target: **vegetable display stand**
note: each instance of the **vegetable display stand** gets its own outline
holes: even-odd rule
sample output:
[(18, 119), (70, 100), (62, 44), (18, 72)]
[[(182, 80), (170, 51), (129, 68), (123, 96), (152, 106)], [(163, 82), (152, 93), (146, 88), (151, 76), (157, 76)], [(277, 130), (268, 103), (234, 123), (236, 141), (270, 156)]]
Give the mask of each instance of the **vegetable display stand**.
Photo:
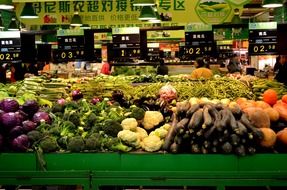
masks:
[[(78, 160), (72, 160), (76, 157), (81, 155), (74, 155), (70, 157), (65, 160), (61, 160), (62, 157), (61, 154), (52, 154), (59, 158), (55, 160), (50, 160), (48, 155), (47, 161), (47, 165), (49, 168), (45, 171), (40, 170), (40, 168), (36, 158), (36, 155), (32, 153), (2, 153), (0, 156), (0, 185), (10, 185), (39, 186), (37, 185), (51, 186), (60, 185), (58, 186), (74, 185), (78, 185), (82, 186), (83, 190), (90, 190), (90, 177), (91, 175), (89, 170), (85, 170), (77, 168), (76, 169), (72, 169), (76, 164), (74, 163)], [(62, 167), (57, 168), (53, 167), (53, 162), (57, 162), (56, 166), (64, 165), (69, 169), (61, 168)]]
[(88, 189), (98, 190), (102, 187), (153, 187), (157, 186), (172, 187), (213, 187), (219, 190), (223, 190), (227, 187), (259, 186), (282, 187), (287, 187), (287, 165), (284, 164), (287, 159), (287, 154), (258, 154), (253, 156), (239, 157), (231, 155), (176, 154), (150, 153), (129, 153), (125, 154), (113, 153), (57, 153), (45, 154), (44, 158), (47, 164), (46, 171), (40, 170), (35, 154), (27, 153), (2, 153), (0, 156), (0, 185), (82, 185), (85, 190)]

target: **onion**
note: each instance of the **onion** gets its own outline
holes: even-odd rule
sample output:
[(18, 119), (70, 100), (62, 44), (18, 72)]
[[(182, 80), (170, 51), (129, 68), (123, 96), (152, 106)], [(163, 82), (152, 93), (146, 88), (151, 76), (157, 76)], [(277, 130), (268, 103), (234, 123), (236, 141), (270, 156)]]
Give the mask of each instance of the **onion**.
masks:
[(29, 147), (29, 143), (30, 145), (29, 141), (28, 136), (24, 134), (21, 135), (13, 139), (11, 143), (12, 149), (16, 151), (26, 151)]

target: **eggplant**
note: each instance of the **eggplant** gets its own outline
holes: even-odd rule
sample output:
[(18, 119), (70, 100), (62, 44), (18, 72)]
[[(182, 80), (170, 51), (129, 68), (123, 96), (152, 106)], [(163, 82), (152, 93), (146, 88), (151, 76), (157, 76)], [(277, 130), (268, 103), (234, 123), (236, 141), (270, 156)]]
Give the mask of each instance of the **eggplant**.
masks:
[(229, 154), (227, 153), (231, 153), (233, 148), (231, 144), (229, 142), (225, 142), (221, 147), (221, 148), (223, 152), (224, 153)]
[(200, 105), (198, 104), (194, 104), (192, 105), (191, 105), (186, 114), (186, 117), (191, 118), (194, 113), (200, 108)]
[(203, 121), (203, 109), (198, 109), (192, 116), (188, 124), (188, 128), (191, 129), (199, 128), (202, 125)]
[(203, 109), (203, 118), (204, 122), (202, 126), (203, 129), (204, 127), (204, 129), (212, 125), (213, 124), (213, 120), (210, 114), (209, 113), (209, 109), (206, 105)]
[(162, 149), (163, 147), (163, 150), (167, 151), (171, 148), (170, 147), (174, 140), (175, 136), (177, 132), (176, 126), (177, 126), (178, 121), (175, 113), (173, 113), (172, 118), (171, 128), (169, 129), (164, 141), (164, 143)]

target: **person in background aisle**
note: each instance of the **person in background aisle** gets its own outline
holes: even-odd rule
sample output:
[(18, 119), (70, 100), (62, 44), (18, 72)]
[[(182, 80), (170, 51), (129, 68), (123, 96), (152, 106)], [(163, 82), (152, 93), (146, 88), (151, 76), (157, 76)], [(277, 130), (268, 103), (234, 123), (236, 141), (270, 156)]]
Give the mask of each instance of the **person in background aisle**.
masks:
[(206, 66), (203, 59), (201, 58), (197, 58), (194, 64), (196, 68), (196, 69), (192, 71), (191, 76), (192, 79), (198, 79), (202, 78), (206, 79), (210, 79), (213, 75), (212, 71), (210, 69), (206, 68)]
[(282, 64), (280, 62), (280, 56), (277, 56), (276, 59), (276, 61), (274, 65), (273, 71), (275, 74), (276, 75), (281, 67), (282, 67)]
[(110, 75), (111, 73), (110, 68), (110, 64), (106, 61), (105, 61), (102, 66), (100, 74), (101, 72), (101, 74)]
[(285, 83), (283, 84), (287, 85), (287, 55), (282, 55), (280, 58), (280, 67), (278, 67), (278, 72), (275, 77), (274, 79), (278, 81), (278, 82)]
[(4, 66), (4, 64), (0, 66), (0, 83), (1, 83), (5, 84), (6, 82), (6, 63)]
[(241, 71), (240, 64), (240, 60), (238, 55), (236, 54), (234, 54), (227, 67), (229, 73), (234, 73), (239, 72), (241, 73), (242, 69)]
[(160, 75), (168, 75), (169, 70), (168, 69), (168, 68), (165, 64), (164, 60), (162, 59), (161, 58), (159, 62), (160, 64), (157, 68), (157, 74)]
[(29, 63), (27, 69), (27, 73), (33, 74), (34, 76), (38, 76), (38, 71), (37, 64), (35, 63)]
[(47, 60), (47, 62), (45, 62), (45, 64), (42, 70), (44, 72), (48, 72), (46, 73), (50, 72), (50, 64)]
[(24, 76), (27, 71), (27, 69), (24, 63), (23, 63), (17, 62), (19, 63), (13, 63), (14, 73), (14, 77), (16, 81), (23, 80), (24, 78)]

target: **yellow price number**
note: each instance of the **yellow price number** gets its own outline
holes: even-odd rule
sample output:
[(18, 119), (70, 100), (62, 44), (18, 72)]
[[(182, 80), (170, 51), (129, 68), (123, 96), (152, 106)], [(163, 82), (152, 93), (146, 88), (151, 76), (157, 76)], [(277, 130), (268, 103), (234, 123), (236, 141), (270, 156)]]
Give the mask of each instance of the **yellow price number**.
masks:
[(264, 45), (256, 46), (256, 44), (253, 48), (253, 50), (255, 53), (260, 52), (265, 52), (265, 46)]
[(0, 61), (11, 61), (17, 58), (19, 58), (19, 53), (0, 53)]
[(198, 46), (197, 48), (188, 48), (186, 51), (187, 54), (194, 55), (192, 54), (200, 55), (201, 54), (201, 50)]
[(73, 52), (69, 51), (70, 52), (62, 52), (61, 54), (61, 58), (64, 59), (69, 58), (67, 59), (72, 59), (73, 57)]
[(122, 49), (121, 52), (121, 56), (124, 57), (125, 55), (125, 50)]

